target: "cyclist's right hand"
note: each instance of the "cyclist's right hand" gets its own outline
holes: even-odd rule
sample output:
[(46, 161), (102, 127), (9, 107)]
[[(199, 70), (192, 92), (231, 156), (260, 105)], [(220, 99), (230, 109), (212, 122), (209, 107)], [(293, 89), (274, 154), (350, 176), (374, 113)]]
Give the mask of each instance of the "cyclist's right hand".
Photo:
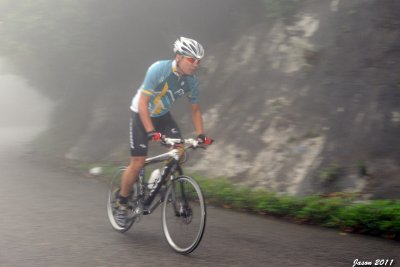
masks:
[(161, 141), (162, 139), (162, 134), (159, 132), (155, 132), (157, 131), (153, 130), (147, 133), (148, 139), (150, 141)]

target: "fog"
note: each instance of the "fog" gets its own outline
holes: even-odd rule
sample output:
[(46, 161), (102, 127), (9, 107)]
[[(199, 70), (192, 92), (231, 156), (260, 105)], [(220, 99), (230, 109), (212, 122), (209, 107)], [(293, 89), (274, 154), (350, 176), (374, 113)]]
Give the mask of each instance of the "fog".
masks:
[(51, 111), (53, 106), (50, 100), (40, 95), (37, 90), (28, 86), (28, 85), (24, 79), (15, 75), (7, 74), (0, 72), (0, 127), (6, 127), (15, 126), (22, 127), (26, 126), (33, 127), (44, 127), (48, 124)]
[(16, 0), (0, 2), (0, 58), (7, 62), (6, 71), (22, 78), (2, 76), (2, 101), (14, 97), (19, 99), (14, 107), (6, 106), (15, 115), (20, 101), (27, 101), (26, 106), (32, 109), (32, 113), (42, 114), (42, 110), (34, 103), (42, 99), (33, 93), (25, 93), (24, 89), (29, 87), (46, 97), (55, 101), (59, 104), (58, 114), (52, 115), (52, 122), (66, 121), (71, 115), (75, 125), (77, 117), (84, 120), (86, 115), (77, 116), (69, 111), (79, 111), (80, 114), (87, 113), (100, 95), (109, 98), (110, 90), (115, 99), (109, 99), (109, 103), (115, 101), (114, 106), (120, 105), (122, 99), (130, 98), (141, 83), (147, 67), (156, 60), (173, 58), (172, 45), (177, 36), (186, 36), (202, 41), (208, 54), (212, 45), (225, 42), (246, 23), (258, 8), (259, 1), (249, 4), (243, 0), (199, 1), (174, 0), (168, 1), (119, 1), (111, 2), (103, 0), (99, 1), (88, 0), (80, 2), (74, 2), (62, 0), (54, 1), (28, 1)]
[[(292, 191), (308, 192), (308, 185), (315, 185), (315, 191), (324, 187), (320, 171), (338, 165), (349, 170), (338, 185), (344, 187), (349, 184), (346, 175), (367, 184), (364, 180), (351, 172), (359, 162), (365, 162), (381, 176), (383, 172), (377, 168), (383, 160), (390, 167), (384, 177), (398, 177), (399, 151), (394, 148), (400, 134), (398, 59), (399, 21), (398, 17), (399, 1), (388, 1), (388, 5), (379, 5), (380, 1), (353, 1), (207, 0), (177, 0), (127, 1), (85, 0), (79, 1), (61, 0), (13, 1), (0, 1), (0, 56), (7, 64), (0, 79), (0, 125), (42, 125), (48, 121), (49, 129), (34, 142), (37, 148), (53, 158), (98, 162), (123, 161), (128, 158), (128, 134), (131, 99), (142, 82), (147, 69), (154, 61), (173, 58), (172, 44), (179, 35), (199, 40), (205, 48), (205, 56), (198, 74), (200, 82), (200, 101), (207, 134), (217, 140), (198, 165), (196, 171), (210, 171), (210, 175), (243, 178), (258, 186), (271, 186), (277, 190), (286, 190), (291, 182), (296, 185)], [(187, 101), (181, 99), (171, 110), (184, 136), (190, 137), (193, 131)]]
[[(84, 151), (87, 156), (83, 157), (82, 153), (73, 153), (75, 158), (94, 159), (103, 158), (126, 142), (127, 124), (130, 114), (129, 107), (131, 99), (140, 85), (150, 64), (157, 60), (173, 58), (172, 44), (179, 35), (199, 40), (204, 46), (209, 59), (213, 59), (217, 53), (223, 53), (225, 44), (236, 35), (253, 20), (253, 15), (258, 14), (261, 1), (256, 1), (251, 4), (243, 0), (199, 1), (195, 0), (115, 1), (98, 0), (72, 1), (63, 0), (51, 1), (31, 1), (16, 0), (0, 2), (0, 57), (3, 61), (4, 70), (0, 76), (1, 90), (0, 125), (41, 125), (48, 124), (49, 131), (38, 147), (53, 149), (56, 155), (71, 155), (71, 151)], [(202, 104), (205, 112), (212, 102), (209, 98), (204, 97)], [(206, 85), (201, 90), (207, 91)]]

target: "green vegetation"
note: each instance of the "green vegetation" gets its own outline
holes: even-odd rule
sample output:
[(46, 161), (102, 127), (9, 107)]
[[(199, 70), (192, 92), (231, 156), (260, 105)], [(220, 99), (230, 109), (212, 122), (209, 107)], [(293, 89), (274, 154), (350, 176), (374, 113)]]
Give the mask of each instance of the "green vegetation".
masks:
[(315, 195), (303, 197), (297, 197), (286, 195), (279, 195), (273, 192), (259, 189), (255, 190), (247, 188), (235, 186), (226, 179), (222, 178), (210, 179), (195, 176), (204, 191), (208, 203), (226, 208), (276, 216), (292, 219), (297, 222), (313, 224), (327, 227), (338, 228), (344, 231), (374, 235), (395, 239), (400, 239), (400, 201), (396, 200), (376, 200), (365, 203), (357, 203), (357, 194), (350, 194), (338, 193), (328, 197), (324, 196)]
[[(347, 193), (337, 193), (326, 196), (314, 195), (302, 197), (298, 197), (287, 195), (282, 195), (263, 189), (252, 189), (245, 187), (235, 186), (228, 178), (208, 178), (195, 174), (191, 174), (199, 183), (204, 193), (208, 204), (230, 209), (265, 215), (270, 215), (288, 219), (300, 223), (304, 223), (339, 229), (343, 231), (373, 235), (393, 239), (400, 240), (400, 200), (373, 200), (363, 203), (357, 202), (358, 195)], [(103, 171), (102, 176), (110, 179), (117, 168), (115, 164), (76, 164), (75, 168), (86, 171), (94, 167), (102, 167)]]
[(400, 205), (399, 201), (381, 200), (377, 200), (367, 204), (355, 204), (340, 210), (339, 216), (341, 219), (341, 225), (354, 231), (375, 234), (385, 234), (391, 237), (395, 237), (399, 238), (400, 232)]

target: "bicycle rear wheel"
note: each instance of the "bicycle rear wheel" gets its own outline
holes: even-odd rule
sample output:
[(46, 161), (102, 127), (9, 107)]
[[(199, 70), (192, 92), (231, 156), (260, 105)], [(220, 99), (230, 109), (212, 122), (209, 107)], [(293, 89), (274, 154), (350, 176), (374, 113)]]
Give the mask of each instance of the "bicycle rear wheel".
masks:
[[(122, 176), (127, 167), (120, 167), (115, 173), (111, 181), (109, 189), (109, 193), (107, 207), (107, 212), (109, 220), (113, 228), (117, 231), (122, 233), (128, 231), (132, 226), (135, 220), (133, 219), (129, 220), (124, 226), (120, 226), (116, 221), (114, 216), (116, 212), (116, 202), (118, 193), (119, 193)], [(136, 203), (132, 203), (133, 199), (138, 196), (138, 187), (137, 183), (133, 186), (132, 196), (129, 201), (130, 207)], [(132, 210), (129, 212), (133, 212)]]
[(186, 176), (180, 176), (172, 182), (168, 189), (164, 199), (162, 217), (162, 224), (164, 233), (167, 241), (171, 248), (178, 253), (183, 254), (189, 254), (198, 246), (202, 238), (205, 229), (206, 219), (206, 207), (200, 187), (193, 178)]

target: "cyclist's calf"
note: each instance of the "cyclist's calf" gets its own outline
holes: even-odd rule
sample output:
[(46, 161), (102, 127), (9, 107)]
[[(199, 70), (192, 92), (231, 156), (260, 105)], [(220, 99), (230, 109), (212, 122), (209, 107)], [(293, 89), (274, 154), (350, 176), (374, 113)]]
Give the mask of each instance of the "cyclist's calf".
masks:
[(136, 182), (140, 171), (144, 166), (146, 157), (131, 157), (131, 159), (130, 163), (127, 168), (122, 177), (121, 184), (120, 195), (124, 197), (127, 197), (130, 193), (133, 186)]

